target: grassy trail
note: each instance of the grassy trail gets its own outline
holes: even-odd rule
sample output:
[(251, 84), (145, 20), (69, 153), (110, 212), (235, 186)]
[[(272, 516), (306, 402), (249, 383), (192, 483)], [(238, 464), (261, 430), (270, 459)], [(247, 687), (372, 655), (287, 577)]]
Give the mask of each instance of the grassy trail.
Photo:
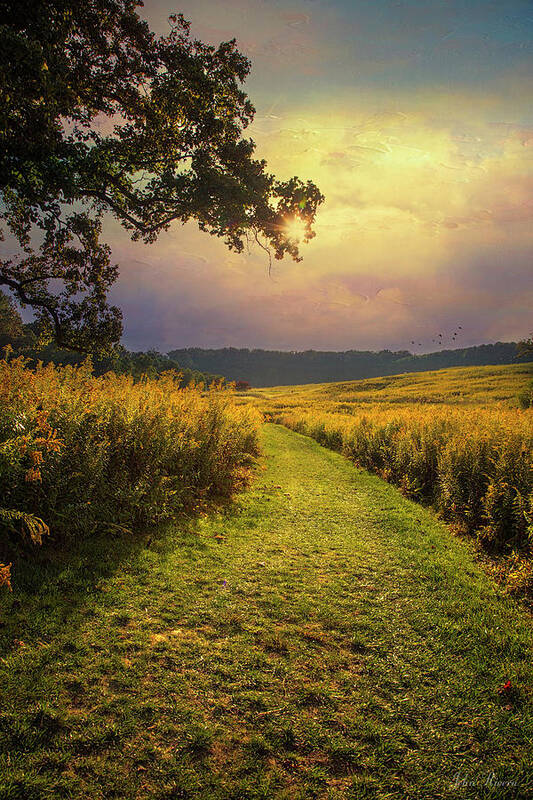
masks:
[[(63, 562), (47, 559), (15, 576), (15, 593), (2, 599), (0, 641), (0, 799), (25, 798), (148, 798), (192, 800), (302, 800), (306, 798), (522, 798), (533, 796), (533, 736), (530, 618), (502, 597), (474, 562), (469, 545), (452, 537), (430, 512), (404, 499), (394, 488), (356, 469), (345, 459), (286, 429), (271, 424), (264, 429), (265, 470), (230, 510), (132, 542), (127, 537), (88, 542)], [(502, 694), (497, 689), (509, 679), (515, 689)]]

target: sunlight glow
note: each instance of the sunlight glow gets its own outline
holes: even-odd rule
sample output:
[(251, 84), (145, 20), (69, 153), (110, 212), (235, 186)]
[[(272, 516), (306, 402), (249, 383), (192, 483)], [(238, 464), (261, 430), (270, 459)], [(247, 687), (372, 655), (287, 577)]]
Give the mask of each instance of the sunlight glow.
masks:
[(306, 227), (304, 222), (299, 216), (295, 216), (290, 218), (285, 225), (285, 234), (288, 239), (298, 242), (302, 241), (305, 237), (306, 231)]

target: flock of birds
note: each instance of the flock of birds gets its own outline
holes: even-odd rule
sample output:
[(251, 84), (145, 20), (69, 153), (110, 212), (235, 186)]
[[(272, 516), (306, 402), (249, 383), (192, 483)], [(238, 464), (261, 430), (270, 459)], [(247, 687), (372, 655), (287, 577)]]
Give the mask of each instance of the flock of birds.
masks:
[[(446, 341), (445, 337), (443, 333), (439, 333), (435, 335), (436, 337), (431, 340), (433, 344), (436, 344), (442, 346)], [(453, 344), (455, 343), (457, 338), (462, 330), (462, 326), (460, 324), (453, 333), (451, 337), (450, 343)], [(414, 341), (411, 341), (411, 345), (417, 345), (418, 347), (422, 347), (424, 343)]]

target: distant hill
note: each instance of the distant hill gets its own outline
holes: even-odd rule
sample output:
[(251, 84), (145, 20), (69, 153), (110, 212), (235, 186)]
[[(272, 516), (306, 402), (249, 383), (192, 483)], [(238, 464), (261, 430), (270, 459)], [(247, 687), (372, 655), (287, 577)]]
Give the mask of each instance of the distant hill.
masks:
[(405, 372), (419, 372), (454, 367), (510, 364), (530, 360), (531, 356), (517, 357), (517, 344), (513, 342), (502, 343), (498, 343), (453, 350), (444, 350), (424, 355), (415, 355), (407, 351), (397, 351), (383, 350), (378, 352), (351, 350), (342, 352), (309, 350), (301, 352), (291, 352), (234, 348), (212, 349), (191, 348), (171, 350), (167, 355), (182, 366), (197, 371), (223, 375), (230, 380), (245, 380), (255, 387), (329, 382), (377, 377)]

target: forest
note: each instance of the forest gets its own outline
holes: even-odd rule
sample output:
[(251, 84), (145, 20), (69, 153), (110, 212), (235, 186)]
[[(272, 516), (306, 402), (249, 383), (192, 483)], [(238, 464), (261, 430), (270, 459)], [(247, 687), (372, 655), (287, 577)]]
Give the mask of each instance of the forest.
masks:
[(415, 355), (407, 351), (395, 351), (385, 350), (374, 352), (354, 350), (335, 352), (308, 350), (304, 352), (230, 348), (212, 349), (190, 348), (172, 350), (167, 354), (186, 368), (223, 375), (229, 380), (245, 380), (255, 387), (302, 384), (376, 377), (394, 374), (441, 369), (450, 367), (508, 364), (528, 361), (528, 353), (521, 354), (515, 342), (499, 342), (458, 349), (447, 349), (422, 355)]

